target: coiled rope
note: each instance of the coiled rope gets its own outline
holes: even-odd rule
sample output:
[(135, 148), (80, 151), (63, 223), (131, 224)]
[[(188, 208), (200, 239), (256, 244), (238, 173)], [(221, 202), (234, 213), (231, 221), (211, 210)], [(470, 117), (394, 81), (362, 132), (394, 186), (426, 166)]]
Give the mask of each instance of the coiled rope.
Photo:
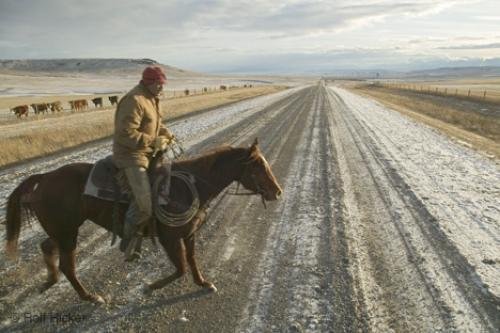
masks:
[(163, 224), (170, 227), (179, 227), (184, 225), (193, 219), (198, 212), (200, 205), (199, 195), (194, 183), (194, 176), (188, 173), (181, 171), (171, 171), (171, 178), (176, 178), (185, 183), (193, 199), (189, 208), (185, 211), (181, 213), (176, 213), (170, 212), (166, 209), (167, 205), (161, 205), (159, 201), (160, 197), (160, 187), (165, 181), (165, 176), (158, 178), (153, 185), (153, 201), (154, 213), (158, 221)]

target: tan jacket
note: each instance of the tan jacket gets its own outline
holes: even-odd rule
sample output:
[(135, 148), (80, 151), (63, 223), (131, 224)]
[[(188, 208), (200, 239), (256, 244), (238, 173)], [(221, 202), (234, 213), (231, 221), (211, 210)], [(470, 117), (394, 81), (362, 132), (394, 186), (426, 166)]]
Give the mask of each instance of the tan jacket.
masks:
[(154, 141), (157, 136), (170, 134), (168, 129), (162, 125), (162, 121), (160, 110), (159, 99), (149, 92), (144, 85), (139, 84), (119, 100), (115, 115), (113, 143), (113, 161), (118, 168), (125, 168), (135, 166), (147, 168), (153, 152), (152, 146)]

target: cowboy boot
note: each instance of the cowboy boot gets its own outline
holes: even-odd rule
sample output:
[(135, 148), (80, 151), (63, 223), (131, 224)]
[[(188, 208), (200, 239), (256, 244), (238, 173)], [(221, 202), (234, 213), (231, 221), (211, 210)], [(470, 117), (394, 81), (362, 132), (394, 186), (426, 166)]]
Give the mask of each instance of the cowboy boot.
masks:
[(148, 224), (148, 219), (138, 225), (125, 250), (125, 261), (128, 262), (133, 261), (141, 257), (140, 252), (141, 252), (142, 240), (144, 236), (144, 231)]
[(125, 257), (124, 261), (127, 262), (131, 262), (141, 258), (140, 253), (142, 241), (142, 236), (136, 235), (130, 241), (125, 252)]
[(125, 252), (129, 246), (134, 234), (135, 224), (129, 221), (125, 221), (123, 228), (123, 234), (122, 238), (120, 242), (119, 248), (121, 252)]

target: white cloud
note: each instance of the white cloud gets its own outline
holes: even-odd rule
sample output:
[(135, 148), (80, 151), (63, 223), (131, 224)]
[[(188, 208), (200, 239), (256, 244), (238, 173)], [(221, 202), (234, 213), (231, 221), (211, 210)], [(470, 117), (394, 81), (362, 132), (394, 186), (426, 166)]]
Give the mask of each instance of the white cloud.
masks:
[[(474, 44), (492, 44), (500, 42), (497, 30), (489, 19), (500, 16), (490, 8), (497, 8), (496, 0), (316, 0), (292, 0), (288, 1), (248, 0), (237, 1), (225, 0), (166, 0), (151, 2), (139, 2), (135, 0), (108, 1), (96, 0), (0, 0), (0, 55), (5, 58), (54, 57), (149, 57), (189, 69), (220, 68), (253, 63), (267, 63), (274, 59), (315, 67), (319, 64), (341, 64), (359, 66), (359, 60), (367, 64), (393, 63), (397, 60), (420, 59), (422, 55), (443, 57), (473, 54), (480, 52), (482, 56), (487, 56), (496, 49), (457, 48)], [(496, 37), (489, 31), (481, 31), (480, 16), (488, 23), (487, 28), (497, 33)], [(462, 27), (468, 22), (467, 29)], [(312, 61), (305, 60), (309, 56)]]
[(500, 49), (500, 43), (490, 43), (488, 44), (474, 44), (456, 45), (439, 47), (439, 49), (468, 50), (490, 49)]

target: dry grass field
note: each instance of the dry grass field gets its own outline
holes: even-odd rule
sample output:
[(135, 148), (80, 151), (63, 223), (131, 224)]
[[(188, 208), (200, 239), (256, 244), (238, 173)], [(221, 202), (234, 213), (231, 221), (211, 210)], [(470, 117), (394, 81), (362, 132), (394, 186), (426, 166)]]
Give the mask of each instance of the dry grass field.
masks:
[(409, 90), (396, 89), (374, 85), (365, 85), (353, 87), (356, 92), (361, 93), (375, 99), (384, 104), (419, 121), (436, 128), (445, 133), (488, 155), (500, 159), (500, 107), (497, 103), (467, 100), (451, 96), (436, 96)]
[[(59, 150), (76, 146), (88, 142), (108, 137), (112, 134), (113, 124), (114, 108), (108, 107), (82, 112), (66, 112), (54, 115), (49, 115), (37, 118), (31, 117), (27, 119), (15, 120), (0, 125), (0, 138), (2, 142), (2, 149), (0, 155), (0, 167), (30, 158), (42, 156), (55, 152)], [(260, 86), (251, 88), (243, 88), (178, 98), (165, 98), (162, 103), (162, 114), (166, 120), (205, 109), (224, 105), (229, 103), (286, 89), (286, 86)], [(70, 100), (76, 96), (57, 96)], [(17, 97), (20, 104), (27, 97)]]
[(466, 99), (498, 103), (500, 104), (500, 78), (468, 78), (466, 79), (455, 79), (431, 80), (399, 82), (383, 83), (393, 87), (400, 87), (403, 89), (417, 91), (421, 93), (425, 93), (439, 95), (446, 95)]

